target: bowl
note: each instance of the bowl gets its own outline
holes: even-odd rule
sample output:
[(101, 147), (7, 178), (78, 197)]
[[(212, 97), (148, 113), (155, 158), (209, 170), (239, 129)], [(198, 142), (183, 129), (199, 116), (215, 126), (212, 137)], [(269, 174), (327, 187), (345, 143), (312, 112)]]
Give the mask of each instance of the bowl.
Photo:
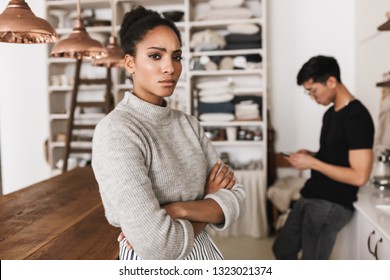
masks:
[(162, 15), (167, 19), (176, 22), (180, 21), (183, 17), (184, 13), (183, 11), (173, 10), (171, 11), (166, 11), (162, 12)]

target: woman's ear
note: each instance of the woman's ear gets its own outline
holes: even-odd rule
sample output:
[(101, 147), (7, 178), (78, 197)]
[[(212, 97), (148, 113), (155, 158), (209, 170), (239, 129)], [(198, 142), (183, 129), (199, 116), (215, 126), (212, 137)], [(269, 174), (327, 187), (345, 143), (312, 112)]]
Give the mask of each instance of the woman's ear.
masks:
[(135, 70), (134, 67), (134, 57), (129, 55), (130, 54), (126, 54), (124, 59), (125, 63), (124, 68), (125, 66), (125, 68), (129, 74), (133, 74)]

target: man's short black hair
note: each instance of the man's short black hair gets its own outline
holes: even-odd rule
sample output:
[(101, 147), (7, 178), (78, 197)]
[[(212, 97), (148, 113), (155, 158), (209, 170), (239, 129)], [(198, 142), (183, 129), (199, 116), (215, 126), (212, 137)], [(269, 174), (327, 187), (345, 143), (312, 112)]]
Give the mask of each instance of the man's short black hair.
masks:
[(313, 57), (304, 64), (298, 73), (297, 78), (297, 84), (300, 85), (312, 79), (314, 82), (325, 83), (328, 79), (331, 76), (335, 77), (339, 83), (341, 83), (340, 70), (339, 66), (336, 59), (332, 57), (324, 56), (321, 55)]

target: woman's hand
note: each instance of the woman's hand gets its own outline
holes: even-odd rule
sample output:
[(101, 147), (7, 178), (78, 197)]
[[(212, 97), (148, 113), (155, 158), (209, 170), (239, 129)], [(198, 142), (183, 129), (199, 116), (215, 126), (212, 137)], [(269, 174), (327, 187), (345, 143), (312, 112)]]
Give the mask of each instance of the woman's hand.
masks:
[[(231, 190), (237, 180), (234, 177), (234, 172), (226, 164), (221, 168), (222, 162), (217, 162), (212, 169), (210, 173), (207, 181), (205, 187), (205, 194), (213, 193), (217, 191), (222, 188)], [(173, 219), (183, 218), (185, 215), (185, 210), (183, 213), (183, 207), (180, 206), (180, 202), (172, 203), (161, 206), (161, 208), (165, 209), (168, 215)], [(198, 230), (200, 232), (206, 227), (207, 223), (201, 222), (194, 222), (194, 224), (197, 224), (199, 228), (195, 233), (198, 234)], [(131, 244), (126, 239), (125, 245), (128, 250), (132, 250), (133, 248)], [(117, 238), (118, 242), (121, 242), (125, 237), (122, 231)]]
[(228, 189), (230, 190), (234, 185), (236, 180), (234, 177), (234, 172), (226, 165), (225, 165), (221, 168), (222, 163), (221, 162), (217, 162), (212, 169), (207, 180), (205, 187), (205, 195), (217, 192), (219, 189), (223, 188)]
[[(125, 237), (123, 233), (124, 232), (120, 232), (119, 237), (118, 235), (117, 241), (120, 242), (124, 239), (125, 239)], [(132, 245), (130, 244), (128, 240), (126, 240), (125, 245), (126, 247), (129, 251), (133, 249)]]

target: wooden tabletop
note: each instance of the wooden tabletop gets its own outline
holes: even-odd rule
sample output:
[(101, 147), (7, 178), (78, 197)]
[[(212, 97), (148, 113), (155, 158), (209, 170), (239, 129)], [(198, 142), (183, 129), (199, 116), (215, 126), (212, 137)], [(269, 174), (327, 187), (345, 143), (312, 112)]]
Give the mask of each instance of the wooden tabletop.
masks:
[(120, 230), (109, 225), (105, 217), (98, 188), (91, 167), (76, 168), (65, 173), (4, 196), (0, 196), (0, 259), (4, 260), (11, 259), (37, 259), (76, 260), (80, 259), (93, 260), (115, 259), (118, 255), (118, 243), (116, 239)]

